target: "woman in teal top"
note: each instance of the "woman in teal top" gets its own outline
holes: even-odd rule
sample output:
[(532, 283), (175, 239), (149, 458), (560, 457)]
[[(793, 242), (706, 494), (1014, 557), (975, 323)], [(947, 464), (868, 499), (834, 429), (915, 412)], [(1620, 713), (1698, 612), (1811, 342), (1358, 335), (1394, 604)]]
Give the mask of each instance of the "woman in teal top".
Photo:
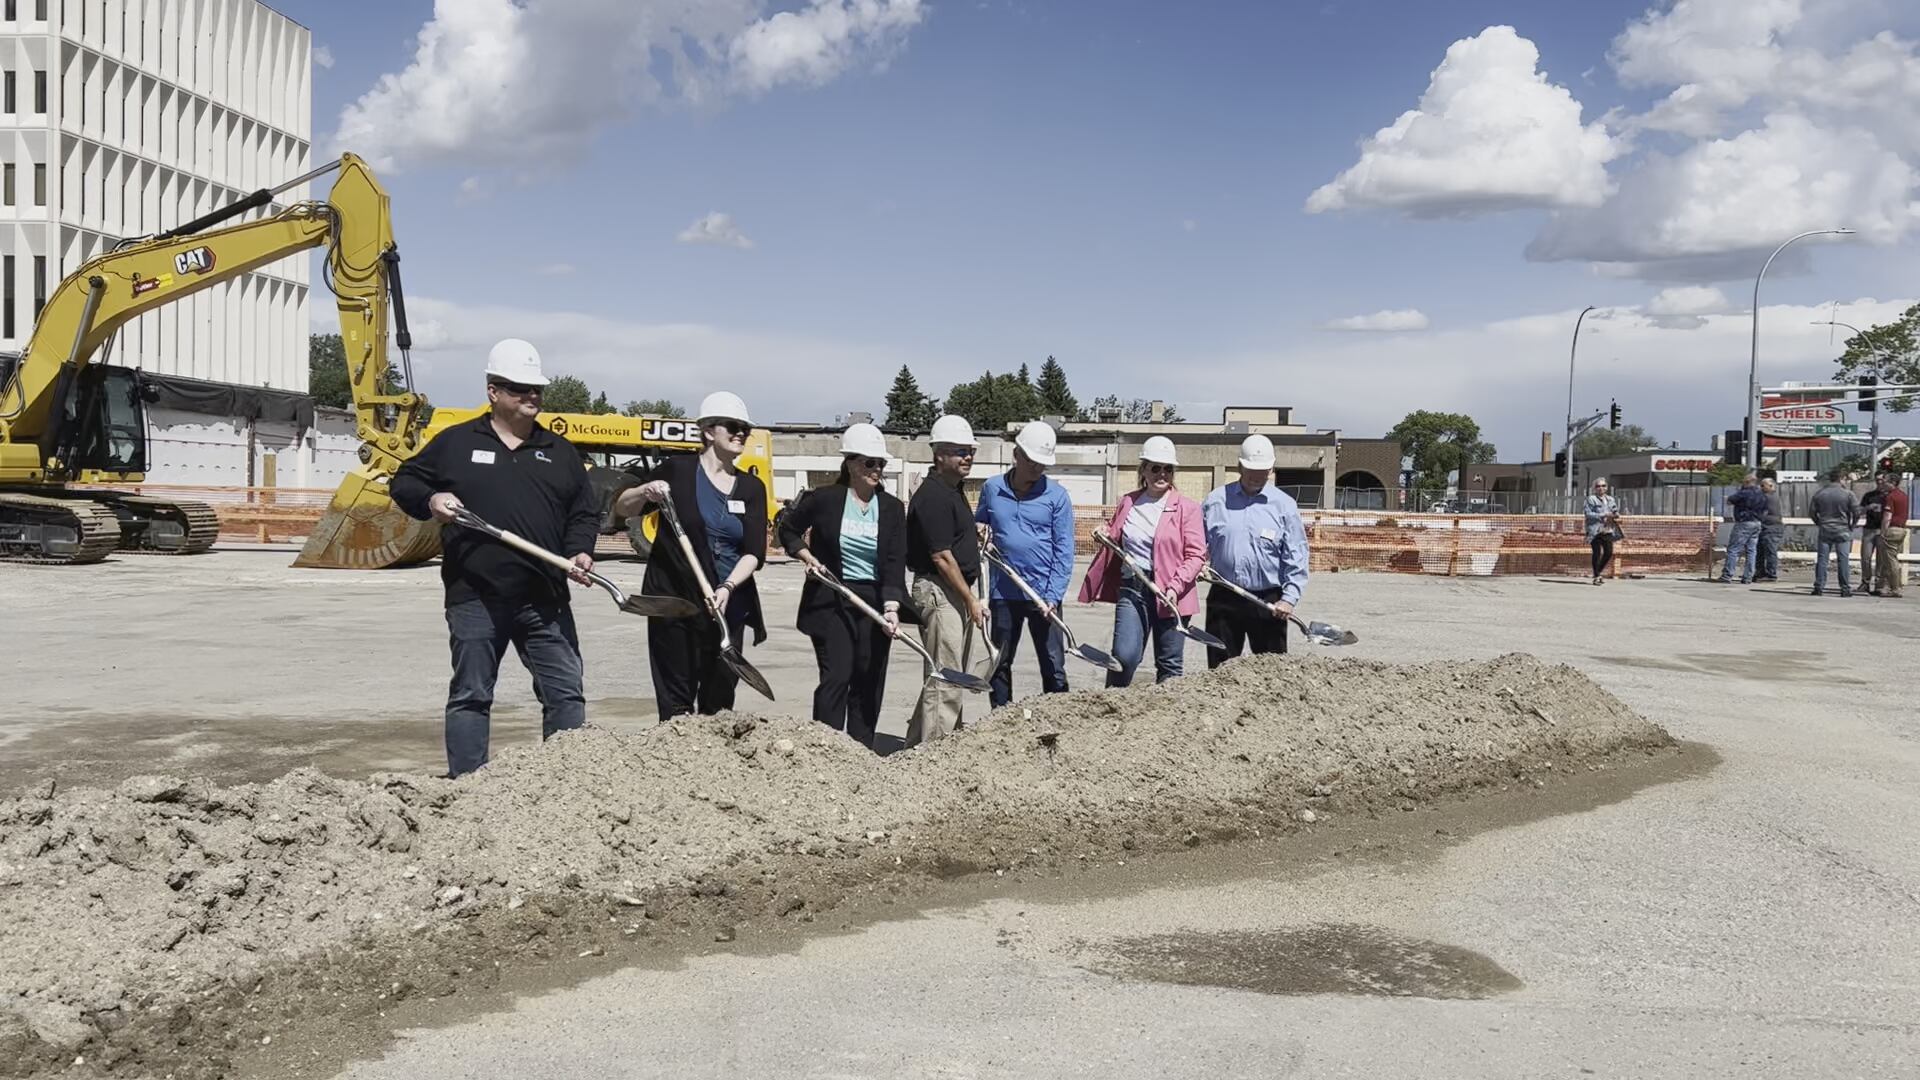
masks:
[(808, 492), (780, 517), (779, 540), (786, 551), (812, 569), (824, 567), (887, 619), (886, 627), (878, 626), (809, 574), (801, 593), (797, 626), (813, 640), (821, 680), (812, 700), (814, 718), (872, 748), (884, 691), (888, 658), (905, 598), (906, 517), (903, 502), (883, 489), (882, 482), (889, 459), (883, 434), (871, 424), (855, 424), (842, 437), (843, 466), (834, 483)]

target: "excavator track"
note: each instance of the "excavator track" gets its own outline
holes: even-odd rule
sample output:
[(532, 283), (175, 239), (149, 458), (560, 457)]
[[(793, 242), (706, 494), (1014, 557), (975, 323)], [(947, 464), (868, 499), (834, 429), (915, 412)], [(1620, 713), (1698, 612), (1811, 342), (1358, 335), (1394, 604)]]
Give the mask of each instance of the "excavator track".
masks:
[(102, 503), (83, 498), (50, 496), (0, 491), (0, 562), (51, 565), (72, 565), (100, 562), (120, 544), (122, 533), (120, 519), (113, 509)]
[(208, 504), (147, 496), (100, 493), (100, 498), (121, 515), (123, 534), (116, 550), (128, 553), (170, 555), (190, 555), (203, 553), (211, 549), (218, 537), (219, 527), (217, 512)]

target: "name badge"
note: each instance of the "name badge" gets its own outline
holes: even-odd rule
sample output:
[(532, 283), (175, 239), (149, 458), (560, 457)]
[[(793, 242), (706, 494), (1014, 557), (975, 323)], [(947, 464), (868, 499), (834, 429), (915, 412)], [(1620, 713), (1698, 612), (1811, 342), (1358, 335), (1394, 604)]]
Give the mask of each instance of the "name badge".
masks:
[(485, 464), (491, 464), (495, 463), (495, 451), (477, 449), (472, 451), (471, 460), (474, 463)]
[(746, 509), (744, 500), (730, 499), (727, 503), (727, 508), (729, 513), (743, 515)]
[(1277, 540), (1277, 534), (1275, 530), (1270, 528), (1261, 530), (1260, 534), (1260, 538), (1265, 541), (1272, 542)]

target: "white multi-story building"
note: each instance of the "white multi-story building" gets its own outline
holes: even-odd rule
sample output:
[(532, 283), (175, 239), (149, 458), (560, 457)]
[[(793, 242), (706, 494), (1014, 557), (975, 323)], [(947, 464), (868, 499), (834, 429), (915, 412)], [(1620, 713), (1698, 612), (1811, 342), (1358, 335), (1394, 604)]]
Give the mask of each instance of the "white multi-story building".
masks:
[[(0, 0), (0, 350), (22, 350), (44, 299), (64, 275), (121, 240), (172, 228), (252, 192), (299, 176), (311, 167), (311, 31), (255, 0)], [(108, 362), (138, 366), (163, 383), (162, 406), (153, 410), (150, 482), (241, 485), (261, 481), (264, 453), (299, 454), (303, 468), (280, 467), (280, 484), (297, 483), (311, 459), (310, 404), (300, 407), (308, 386), (308, 256), (301, 253), (142, 316), (119, 333)], [(226, 395), (203, 382), (248, 390)], [(281, 197), (290, 202), (309, 196), (297, 189)]]

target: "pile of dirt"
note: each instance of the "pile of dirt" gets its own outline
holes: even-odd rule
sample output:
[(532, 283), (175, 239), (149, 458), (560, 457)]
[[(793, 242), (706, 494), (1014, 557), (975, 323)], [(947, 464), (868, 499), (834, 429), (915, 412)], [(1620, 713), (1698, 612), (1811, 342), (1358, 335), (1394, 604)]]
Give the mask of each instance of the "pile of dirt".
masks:
[(136, 776), (113, 790), (40, 791), (0, 805), (0, 1077), (85, 1063), (90, 1071), (220, 1075), (232, 1051), (291, 1028), (497, 980), (502, 964), (595, 955), (636, 942), (700, 935), (725, 940), (756, 923), (811, 919), (854, 892), (895, 891), (956, 875), (1117, 857), (1403, 809), (1470, 789), (1509, 787), (1672, 744), (1671, 738), (1574, 670), (1515, 655), (1484, 663), (1417, 665), (1256, 657), (1157, 686), (1035, 698), (1003, 709), (948, 741), (884, 760), (810, 721), (737, 715), (684, 719), (633, 738), (589, 730), (512, 752), (460, 782), (390, 773), (350, 782), (299, 769), (267, 784), (233, 787), (163, 776)]

